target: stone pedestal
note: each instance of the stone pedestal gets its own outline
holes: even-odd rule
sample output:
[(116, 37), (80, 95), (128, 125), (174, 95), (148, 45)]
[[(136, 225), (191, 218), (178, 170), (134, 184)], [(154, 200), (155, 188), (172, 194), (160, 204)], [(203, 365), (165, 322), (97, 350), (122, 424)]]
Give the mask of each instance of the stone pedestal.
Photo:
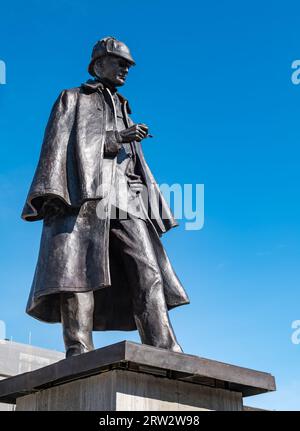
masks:
[(55, 411), (59, 410), (80, 411), (96, 410), (101, 411), (160, 411), (211, 410), (232, 411), (243, 410), (243, 397), (275, 390), (275, 379), (269, 374), (214, 361), (187, 354), (175, 353), (160, 349), (127, 341), (123, 341), (79, 356), (66, 359), (34, 371), (9, 378), (0, 382), (0, 402), (16, 403), (16, 410), (39, 411)]

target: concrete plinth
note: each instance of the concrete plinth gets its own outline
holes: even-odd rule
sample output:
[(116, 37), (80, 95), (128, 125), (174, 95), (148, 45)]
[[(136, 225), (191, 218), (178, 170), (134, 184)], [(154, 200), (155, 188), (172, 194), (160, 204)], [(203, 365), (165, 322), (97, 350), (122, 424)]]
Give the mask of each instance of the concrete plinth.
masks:
[(232, 411), (243, 410), (243, 397), (275, 390), (275, 379), (269, 374), (218, 362), (191, 355), (176, 353), (131, 342), (125, 341), (78, 356), (66, 359), (38, 370), (12, 377), (0, 382), (0, 402), (15, 403), (17, 410), (44, 411), (66, 410), (77, 411), (88, 411), (92, 410), (105, 411), (133, 411), (170, 410), (174, 411), (195, 410), (213, 410)]

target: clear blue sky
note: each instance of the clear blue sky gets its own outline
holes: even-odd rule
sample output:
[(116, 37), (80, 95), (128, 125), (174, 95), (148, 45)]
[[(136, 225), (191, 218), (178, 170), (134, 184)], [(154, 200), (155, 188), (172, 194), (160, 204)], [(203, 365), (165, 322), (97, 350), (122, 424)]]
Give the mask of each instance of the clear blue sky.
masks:
[[(38, 158), (43, 132), (52, 104), (62, 89), (76, 86), (88, 79), (87, 66), (93, 44), (101, 37), (113, 35), (129, 44), (137, 63), (122, 91), (131, 103), (134, 120), (148, 123), (155, 138), (143, 144), (145, 154), (158, 183), (203, 183), (205, 187), (205, 225), (201, 231), (186, 231), (183, 224), (166, 235), (163, 240), (172, 262), (190, 297), (191, 304), (170, 312), (176, 332), (185, 352), (268, 372), (276, 376), (279, 391), (247, 400), (248, 404), (273, 409), (300, 409), (300, 346), (291, 343), (291, 322), (300, 318), (300, 214), (299, 191), (300, 87), (291, 83), (291, 62), (300, 58), (299, 1), (183, 1), (119, 1), (63, 0), (48, 1), (2, 2), (0, 21), (0, 58), (7, 64), (7, 85), (0, 85), (0, 190), (1, 196), (0, 227), (1, 231), (0, 280), (1, 286), (0, 319), (6, 322), (7, 336), (25, 344), (31, 331), (32, 344), (52, 349), (63, 350), (60, 326), (39, 322), (25, 315), (24, 311), (36, 263), (42, 224), (22, 222), (20, 215)], [(125, 339), (139, 341), (137, 333), (95, 332), (96, 345), (101, 346)]]

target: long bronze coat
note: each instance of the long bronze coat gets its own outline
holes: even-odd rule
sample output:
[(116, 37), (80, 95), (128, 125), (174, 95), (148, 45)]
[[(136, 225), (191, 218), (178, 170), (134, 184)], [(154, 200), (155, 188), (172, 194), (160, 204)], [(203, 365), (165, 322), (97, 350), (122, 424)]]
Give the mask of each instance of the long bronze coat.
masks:
[[(118, 262), (110, 262), (109, 237), (110, 218), (109, 207), (109, 189), (113, 181), (117, 158), (112, 158), (108, 173), (104, 165), (103, 158), (106, 133), (106, 105), (104, 100), (102, 83), (91, 80), (79, 87), (62, 91), (53, 107), (46, 130), (38, 164), (22, 214), (23, 220), (34, 221), (43, 219), (42, 207), (44, 200), (50, 196), (61, 199), (71, 214), (67, 219), (54, 221), (53, 225), (44, 223), (39, 256), (26, 311), (34, 317), (47, 322), (57, 322), (61, 321), (59, 299), (59, 292), (93, 290), (95, 297), (94, 330), (132, 330), (137, 328), (133, 318), (129, 289)], [(136, 167), (148, 191), (147, 203), (149, 232), (161, 271), (164, 283), (165, 297), (168, 309), (189, 303), (189, 299), (173, 269), (160, 240), (161, 235), (178, 224), (175, 220), (145, 160), (140, 143), (134, 142), (134, 147), (136, 154)], [(99, 254), (95, 263), (89, 269), (90, 276), (85, 287), (71, 278), (64, 285), (55, 281), (76, 262), (75, 254), (80, 248), (80, 242), (85, 240), (74, 227), (78, 211), (82, 212), (89, 202), (98, 202), (104, 199), (107, 204), (107, 217), (96, 220), (94, 230), (97, 236)], [(122, 103), (123, 114), (128, 127), (132, 124), (128, 102), (124, 97), (118, 94)]]

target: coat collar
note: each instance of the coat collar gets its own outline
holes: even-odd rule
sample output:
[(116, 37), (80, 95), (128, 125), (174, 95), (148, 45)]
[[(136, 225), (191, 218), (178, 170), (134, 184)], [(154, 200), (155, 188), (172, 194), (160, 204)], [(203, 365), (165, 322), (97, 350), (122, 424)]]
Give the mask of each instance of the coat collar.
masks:
[[(89, 79), (89, 80), (81, 85), (82, 88), (86, 90), (90, 93), (98, 91), (103, 91), (105, 87), (103, 83), (101, 81), (94, 79)], [(123, 105), (126, 101), (127, 103), (127, 110), (130, 115), (132, 113), (127, 99), (119, 93), (117, 91), (116, 93), (120, 100)]]

